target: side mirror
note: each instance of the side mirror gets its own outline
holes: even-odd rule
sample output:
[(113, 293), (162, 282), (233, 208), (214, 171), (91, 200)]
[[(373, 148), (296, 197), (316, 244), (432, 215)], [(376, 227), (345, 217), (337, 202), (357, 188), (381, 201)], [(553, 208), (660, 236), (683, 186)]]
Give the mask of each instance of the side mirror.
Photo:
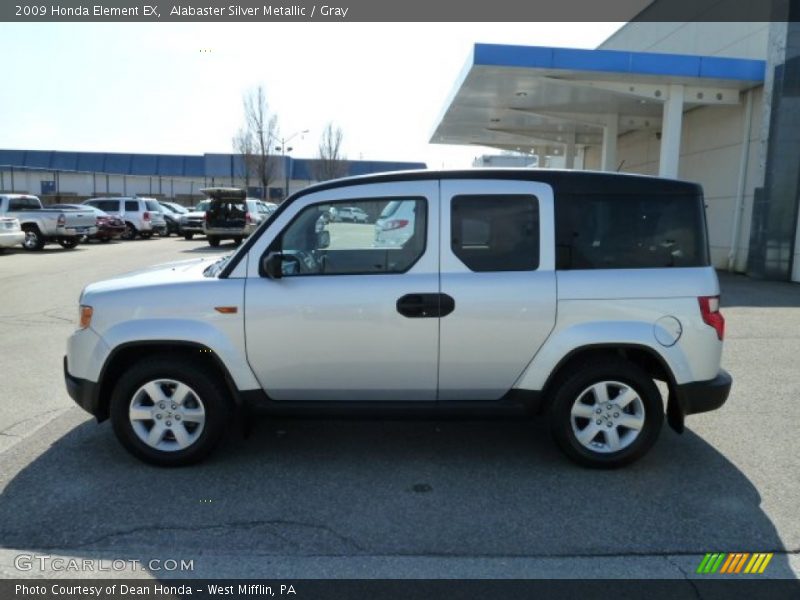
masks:
[(330, 244), (330, 231), (324, 230), (317, 233), (317, 248), (320, 249), (328, 248)]
[(281, 252), (269, 252), (266, 256), (261, 259), (259, 272), (261, 276), (265, 276), (274, 280), (282, 279), (282, 270), (283, 256)]

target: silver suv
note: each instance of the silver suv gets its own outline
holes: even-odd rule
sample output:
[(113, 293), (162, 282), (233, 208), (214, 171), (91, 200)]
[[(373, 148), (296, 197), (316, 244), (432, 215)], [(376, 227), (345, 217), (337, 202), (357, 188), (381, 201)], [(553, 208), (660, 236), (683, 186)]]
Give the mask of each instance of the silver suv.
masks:
[[(643, 456), (658, 438), (664, 417), (680, 433), (686, 415), (720, 408), (729, 394), (732, 379), (720, 366), (725, 321), (719, 311), (719, 285), (709, 259), (702, 189), (697, 184), (649, 177), (572, 171), (482, 170), (450, 172), (427, 171), (377, 175), (326, 182), (295, 193), (232, 256), (178, 263), (87, 286), (80, 298), (80, 327), (69, 339), (64, 369), (68, 393), (100, 421), (110, 418), (119, 441), (138, 458), (161, 465), (180, 465), (200, 460), (217, 445), (234, 411), (248, 405), (275, 414), (457, 414), (548, 415), (553, 436), (566, 455), (584, 466), (617, 467)], [(403, 236), (381, 242), (372, 228), (331, 221), (332, 209), (346, 206), (404, 221)]]
[(156, 199), (139, 197), (121, 197), (105, 198), (101, 197), (87, 200), (83, 203), (99, 209), (124, 221), (126, 225), (126, 231), (121, 235), (122, 239), (131, 240), (138, 236), (144, 239), (148, 239), (155, 233), (162, 235), (167, 235), (167, 224), (162, 212), (162, 208)]

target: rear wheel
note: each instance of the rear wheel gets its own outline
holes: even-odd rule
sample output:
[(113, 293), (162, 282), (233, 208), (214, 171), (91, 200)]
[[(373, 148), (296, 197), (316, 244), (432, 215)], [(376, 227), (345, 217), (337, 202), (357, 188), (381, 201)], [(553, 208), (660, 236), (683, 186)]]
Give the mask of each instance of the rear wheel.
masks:
[(143, 232), (140, 232), (139, 234), (142, 240), (143, 239), (151, 239), (152, 235), (152, 233), (148, 232), (147, 233)]
[(216, 237), (208, 236), (207, 239), (208, 240), (208, 244), (212, 247), (218, 247), (220, 244), (220, 239)]
[(133, 224), (126, 222), (124, 232), (120, 235), (121, 239), (126, 240), (132, 240), (137, 236), (137, 231)]
[(188, 241), (192, 240), (194, 236), (194, 233), (188, 232), (183, 234), (184, 239)]
[(63, 248), (68, 249), (74, 249), (78, 245), (79, 241), (79, 237), (72, 237), (70, 238), (61, 238), (57, 241)]
[(230, 405), (223, 387), (217, 379), (190, 361), (163, 357), (150, 358), (133, 365), (120, 378), (111, 397), (111, 418), (115, 434), (124, 447), (135, 456), (143, 461), (161, 466), (182, 466), (201, 461), (217, 446), (225, 431), (230, 415)]
[(664, 418), (663, 404), (660, 393), (652, 378), (636, 365), (621, 359), (608, 359), (578, 367), (573, 374), (567, 377), (556, 391), (551, 409), (551, 431), (556, 442), (568, 457), (581, 465), (598, 468), (614, 468), (629, 464), (646, 454), (658, 437)]
[(37, 226), (33, 225), (23, 227), (25, 238), (22, 243), (23, 249), (30, 251), (36, 251), (40, 250), (44, 247), (45, 243), (44, 237), (42, 235)]
[(106, 236), (106, 237), (99, 238), (100, 242), (103, 243), (107, 243), (111, 241), (111, 237)]

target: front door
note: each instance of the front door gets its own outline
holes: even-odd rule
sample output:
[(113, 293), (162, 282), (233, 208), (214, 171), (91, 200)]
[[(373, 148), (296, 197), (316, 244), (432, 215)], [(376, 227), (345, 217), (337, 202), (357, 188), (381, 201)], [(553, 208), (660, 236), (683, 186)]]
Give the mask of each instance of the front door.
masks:
[[(256, 252), (251, 251), (246, 287), (245, 322), (248, 361), (264, 390), (275, 401), (369, 401), (436, 400), (439, 322), (434, 310), (425, 309), (439, 294), (438, 181), (352, 185), (303, 196), (273, 222), (270, 240)], [(282, 277), (274, 280), (259, 274), (255, 264), (270, 251), (282, 253)], [(345, 209), (364, 211), (368, 222), (344, 222), (335, 217)]]

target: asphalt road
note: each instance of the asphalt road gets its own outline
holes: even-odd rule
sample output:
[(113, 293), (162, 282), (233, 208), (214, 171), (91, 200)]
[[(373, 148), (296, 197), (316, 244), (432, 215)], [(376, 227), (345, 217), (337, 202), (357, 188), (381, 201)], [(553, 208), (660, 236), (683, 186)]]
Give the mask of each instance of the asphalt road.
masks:
[(575, 467), (550, 442), (545, 422), (503, 421), (412, 422), (259, 420), (248, 440), (233, 434), (211, 460), (195, 467), (167, 471), (138, 463), (117, 444), (107, 422), (99, 426), (69, 400), (63, 385), (61, 362), (67, 337), (75, 325), (79, 292), (86, 283), (150, 264), (229, 252), (230, 245), (212, 250), (201, 240), (168, 239), (84, 246), (70, 252), (49, 245), (43, 253), (5, 252), (0, 264), (0, 577), (89, 576), (93, 573), (58, 572), (47, 566), (19, 572), (14, 559), (23, 554), (134, 561), (194, 560), (192, 572), (126, 570), (95, 575), (231, 577), (646, 577), (681, 578), (691, 575), (705, 552), (775, 552), (765, 576), (794, 578), (800, 570), (800, 435), (800, 285), (755, 282), (742, 277), (723, 277), (724, 309), (728, 327), (723, 365), (734, 376), (733, 394), (721, 411), (691, 417), (682, 437), (665, 428), (657, 445), (646, 458), (625, 470), (598, 472)]

